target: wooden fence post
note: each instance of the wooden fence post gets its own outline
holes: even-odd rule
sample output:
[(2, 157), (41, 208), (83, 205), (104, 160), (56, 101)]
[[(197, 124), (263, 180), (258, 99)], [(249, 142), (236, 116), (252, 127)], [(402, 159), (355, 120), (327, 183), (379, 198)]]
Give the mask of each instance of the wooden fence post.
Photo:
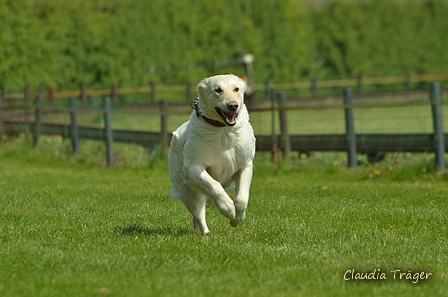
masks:
[(364, 77), (362, 73), (361, 72), (358, 76), (357, 80), (358, 92), (359, 94), (363, 94), (364, 92)]
[(87, 105), (87, 86), (86, 84), (82, 84), (81, 87), (81, 101), (83, 105)]
[(155, 103), (157, 99), (156, 92), (156, 83), (153, 79), (150, 83), (151, 95), (151, 102)]
[(27, 140), (29, 139), (30, 129), (29, 120), (30, 122), (30, 115), (31, 99), (31, 95), (30, 88), (31, 87), (27, 86), (24, 91), (25, 98), (24, 107), (25, 132)]
[(70, 128), (72, 144), (73, 153), (75, 154), (79, 154), (79, 137), (77, 121), (76, 108), (76, 101), (75, 97), (71, 97), (70, 100)]
[(115, 84), (112, 84), (111, 88), (111, 92), (112, 102), (113, 104), (117, 104), (118, 98), (118, 89), (117, 84), (113, 83)]
[(161, 142), (164, 153), (168, 152), (169, 145), (168, 134), (168, 103), (165, 99), (160, 102), (161, 120)]
[(440, 82), (430, 84), (430, 95), (432, 108), (432, 112), (434, 131), (435, 160), (437, 166), (439, 170), (445, 169), (445, 161), (444, 157), (445, 151), (444, 137), (443, 124), (443, 120), (441, 100), (441, 95)]
[(279, 110), (279, 115), (281, 134), (281, 148), (283, 152), (283, 156), (287, 158), (289, 158), (291, 154), (291, 147), (290, 138), (288, 130), (287, 117), (287, 113), (285, 109), (285, 99), (286, 95), (284, 91), (278, 93), (277, 97)]
[(42, 115), (41, 108), (42, 92), (42, 88), (40, 88), (35, 100), (35, 119), (34, 128), (33, 143), (35, 148), (39, 147), (40, 136), (41, 132)]
[(268, 77), (265, 81), (265, 98), (269, 98), (270, 96), (271, 85), (271, 81)]
[(2, 145), (4, 141), (4, 126), (3, 109), (5, 106), (5, 99), (6, 91), (4, 88), (1, 90), (0, 99), (0, 145)]
[(346, 134), (346, 138), (348, 157), (348, 166), (352, 168), (356, 168), (357, 164), (356, 147), (356, 139), (354, 127), (353, 106), (353, 94), (351, 88), (347, 88), (343, 90), (344, 104), (345, 114)]
[(49, 86), (48, 89), (48, 100), (50, 104), (50, 105), (54, 105), (55, 101), (55, 88), (53, 86)]
[(313, 97), (317, 97), (318, 93), (318, 85), (317, 87), (318, 82), (316, 77), (313, 77), (311, 81), (311, 92)]
[(104, 97), (103, 102), (104, 113), (105, 129), (105, 134), (106, 154), (106, 158), (108, 166), (113, 164), (113, 136), (111, 120), (111, 101), (110, 97)]
[(277, 137), (275, 127), (275, 118), (276, 98), (276, 92), (274, 88), (272, 88), (270, 92), (271, 106), (271, 139), (272, 143), (271, 156), (271, 160), (276, 166), (278, 163), (278, 150)]

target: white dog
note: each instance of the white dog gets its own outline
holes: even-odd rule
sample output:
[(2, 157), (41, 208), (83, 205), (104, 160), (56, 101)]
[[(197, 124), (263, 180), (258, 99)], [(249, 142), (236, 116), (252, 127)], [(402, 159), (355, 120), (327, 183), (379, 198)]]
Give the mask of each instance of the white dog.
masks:
[[(197, 89), (199, 96), (194, 104), (194, 108), (189, 121), (181, 125), (173, 134), (169, 156), (170, 174), (172, 185), (171, 195), (184, 203), (193, 216), (193, 226), (203, 234), (211, 233), (206, 223), (206, 207), (213, 204), (217, 206), (221, 213), (230, 219), (231, 226), (236, 227), (244, 220), (249, 197), (249, 191), (252, 177), (253, 167), (252, 163), (255, 153), (255, 139), (252, 127), (249, 122), (249, 116), (243, 99), (246, 88), (245, 81), (234, 75), (217, 75), (205, 79), (200, 82)], [(235, 200), (231, 199), (224, 189), (235, 184)]]

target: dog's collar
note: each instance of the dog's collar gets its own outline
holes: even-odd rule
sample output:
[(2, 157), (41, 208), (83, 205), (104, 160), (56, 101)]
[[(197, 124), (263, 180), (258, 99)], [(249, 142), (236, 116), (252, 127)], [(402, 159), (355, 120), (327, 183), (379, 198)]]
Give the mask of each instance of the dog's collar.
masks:
[(223, 123), (219, 121), (213, 120), (202, 115), (200, 116), (209, 124), (215, 127), (224, 127), (227, 126)]
[(199, 100), (197, 97), (196, 100), (192, 102), (191, 102), (190, 106), (195, 110), (197, 117), (201, 116), (207, 123), (215, 127), (224, 127), (227, 126), (223, 123), (219, 121), (213, 120), (202, 115), (201, 114), (199, 110), (198, 102)]
[(199, 98), (196, 98), (194, 102), (193, 100), (190, 104), (191, 108), (195, 110), (197, 117), (201, 116), (200, 115), (199, 108), (198, 103), (199, 105)]

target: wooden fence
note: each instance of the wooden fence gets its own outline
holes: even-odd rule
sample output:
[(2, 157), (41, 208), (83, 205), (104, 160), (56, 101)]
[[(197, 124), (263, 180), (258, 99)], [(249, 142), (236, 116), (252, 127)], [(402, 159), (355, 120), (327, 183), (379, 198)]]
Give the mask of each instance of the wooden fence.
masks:
[[(186, 103), (191, 101), (196, 97), (195, 85), (188, 81), (185, 85), (164, 85), (151, 81), (148, 85), (135, 87), (119, 87), (114, 83), (110, 88), (100, 89), (88, 89), (87, 85), (83, 84), (79, 90), (67, 91), (57, 91), (52, 87), (48, 87), (46, 91), (42, 90), (32, 93), (29, 87), (25, 88), (24, 92), (7, 93), (3, 89), (4, 99), (18, 99), (26, 97), (33, 98), (39, 95), (43, 98), (47, 98), (49, 102), (54, 102), (58, 99), (62, 98), (79, 97), (84, 104), (89, 96), (109, 96), (114, 104), (117, 100), (120, 95), (146, 93), (150, 94), (150, 101), (154, 103), (159, 101), (163, 96), (162, 94), (170, 92), (176, 94), (176, 98), (184, 97)], [(264, 84), (255, 84), (255, 90), (264, 90), (266, 95), (265, 97), (269, 97), (270, 89), (274, 88), (278, 90), (309, 90), (313, 96), (319, 95), (319, 89), (332, 88), (356, 87), (359, 93), (363, 91), (366, 86), (375, 85), (405, 84), (408, 90), (412, 89), (414, 84), (419, 83), (439, 81), (448, 81), (448, 73), (434, 74), (413, 74), (409, 72), (405, 75), (395, 76), (375, 77), (365, 78), (362, 74), (354, 79), (324, 80), (318, 80), (314, 78), (309, 81), (303, 81), (288, 83), (271, 83), (268, 81)], [(180, 96), (178, 94), (185, 94)]]
[[(344, 89), (342, 109), (344, 107), (346, 132), (342, 134), (298, 135), (291, 135), (288, 131), (287, 110), (300, 109), (304, 106), (286, 106), (285, 101), (285, 96), (283, 92), (276, 92), (272, 88), (270, 94), (271, 106), (254, 106), (250, 111), (251, 113), (271, 111), (272, 115), (272, 135), (257, 135), (257, 151), (270, 151), (274, 154), (281, 150), (286, 157), (293, 151), (305, 152), (320, 151), (346, 151), (348, 155), (348, 164), (351, 168), (356, 166), (356, 153), (365, 153), (372, 157), (387, 152), (435, 152), (437, 165), (439, 169), (445, 168), (444, 152), (448, 144), (448, 138), (443, 129), (443, 121), (440, 83), (432, 83), (430, 94), (434, 130), (433, 133), (391, 134), (355, 134), (355, 123), (353, 119), (353, 107), (357, 105), (353, 103), (353, 93), (350, 88)], [(41, 96), (37, 96), (34, 104), (28, 103), (22, 106), (6, 106), (5, 101), (6, 97), (4, 93), (0, 97), (0, 144), (3, 140), (3, 133), (13, 133), (24, 132), (32, 134), (35, 147), (39, 145), (40, 134), (59, 135), (71, 139), (74, 153), (79, 153), (79, 139), (88, 139), (104, 141), (107, 149), (107, 160), (109, 164), (113, 163), (113, 142), (134, 143), (148, 147), (161, 146), (167, 150), (171, 136), (168, 130), (168, 117), (174, 113), (184, 113), (188, 112), (164, 101), (152, 106), (157, 109), (160, 117), (161, 129), (153, 132), (112, 129), (111, 98), (107, 96), (103, 98), (103, 105), (101, 109), (104, 120), (104, 127), (89, 127), (78, 125), (76, 101), (75, 97), (71, 98), (70, 107), (64, 109), (70, 117), (70, 124), (55, 124), (42, 122), (42, 114), (47, 108), (42, 106)], [(4, 116), (4, 112), (12, 108), (24, 110), (24, 119), (10, 119)], [(280, 134), (275, 133), (275, 114), (279, 114)], [(29, 120), (31, 112), (34, 111), (34, 121)]]
[[(434, 152), (436, 157), (436, 164), (439, 169), (445, 169), (445, 149), (448, 145), (448, 136), (443, 129), (443, 119), (442, 106), (448, 102), (442, 102), (442, 93), (439, 83), (433, 83), (430, 87), (428, 106), (432, 110), (433, 133), (401, 133), (355, 134), (354, 109), (365, 106), (353, 101), (353, 90), (349, 88), (343, 89), (343, 106), (345, 117), (345, 134), (321, 134), (305, 135), (289, 134), (287, 124), (287, 111), (297, 109), (314, 108), (318, 110), (319, 106), (314, 106), (316, 100), (294, 102), (288, 106), (284, 103), (284, 92), (271, 93), (272, 107), (259, 110), (270, 110), (274, 112), (278, 111), (280, 130), (280, 135), (257, 135), (257, 151), (282, 151), (286, 157), (292, 151), (308, 153), (314, 151), (346, 151), (348, 155), (348, 167), (357, 167), (357, 153), (367, 154), (370, 162), (374, 162), (378, 157), (388, 152), (413, 152), (417, 153), (428, 152)], [(329, 108), (339, 108), (341, 104), (330, 98), (324, 107)], [(392, 108), (401, 106), (390, 105)], [(373, 107), (379, 104), (374, 102)], [(251, 113), (258, 111), (252, 110)]]
[[(270, 86), (280, 90), (301, 89), (310, 89), (313, 95), (318, 95), (319, 88), (331, 88), (338, 87), (349, 88), (357, 87), (358, 92), (362, 92), (366, 86), (371, 85), (405, 84), (407, 90), (413, 89), (413, 85), (417, 83), (440, 81), (448, 81), (448, 74), (413, 74), (409, 71), (406, 75), (364, 78), (363, 74), (354, 79), (324, 80), (320, 81), (313, 79), (310, 81), (306, 81), (290, 83), (279, 83)], [(258, 88), (262, 88), (262, 85), (258, 85)]]

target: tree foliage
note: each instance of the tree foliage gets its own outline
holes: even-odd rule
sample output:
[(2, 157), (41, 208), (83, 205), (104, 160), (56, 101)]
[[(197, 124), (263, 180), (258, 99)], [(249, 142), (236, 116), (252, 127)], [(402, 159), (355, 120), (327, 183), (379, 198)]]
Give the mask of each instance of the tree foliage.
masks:
[(409, 71), (416, 73), (434, 73), (447, 72), (448, 56), (444, 53), (448, 45), (448, 39), (443, 36), (448, 29), (448, 5), (441, 1), (430, 0), (421, 4), (410, 1), (402, 3), (384, 0), (371, 0), (352, 3), (338, 2), (333, 2), (324, 9), (311, 11), (311, 19), (315, 41), (312, 45), (310, 71), (314, 75), (321, 78), (332, 77), (354, 77), (361, 73), (367, 76), (402, 75)]
[(154, 73), (147, 71), (151, 67), (238, 59), (245, 53), (254, 53), (256, 79), (260, 82), (268, 78), (274, 81), (293, 81), (314, 76), (321, 79), (328, 78), (353, 77), (360, 73), (370, 76), (402, 74), (409, 70), (417, 73), (446, 72), (448, 40), (444, 36), (448, 29), (448, 5), (438, 0), (430, 0), (421, 4), (412, 2), (400, 3), (383, 0), (371, 0), (349, 3), (333, 1), (327, 5), (304, 10), (300, 0), (273, 1), (269, 0), (191, 0), (187, 1), (167, 0), (86, 0), (64, 1), (42, 0), (0, 0), (0, 87), (19, 88), (26, 86), (50, 85), (60, 88), (77, 88), (81, 83), (94, 87), (107, 87), (114, 83), (121, 85), (135, 85), (146, 84), (153, 79), (171, 83), (179, 83), (188, 80), (196, 81), (205, 76), (222, 72), (232, 72), (244, 76), (243, 67), (218, 68), (214, 67), (192, 69), (185, 71)]

